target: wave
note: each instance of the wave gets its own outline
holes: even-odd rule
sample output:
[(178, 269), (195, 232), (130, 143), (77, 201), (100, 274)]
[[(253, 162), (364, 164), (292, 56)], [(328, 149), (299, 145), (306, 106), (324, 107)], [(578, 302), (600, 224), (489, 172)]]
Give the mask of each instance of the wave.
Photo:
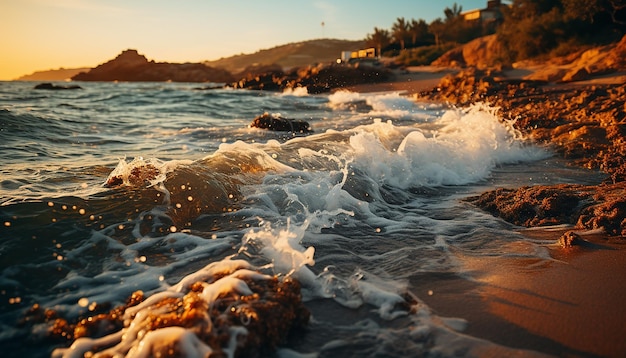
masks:
[[(410, 282), (418, 273), (458, 271), (450, 246), (477, 245), (473, 240), (503, 229), (495, 218), (458, 207), (454, 194), (489, 178), (498, 166), (541, 159), (551, 155), (545, 149), (530, 145), (488, 106), (446, 110), (436, 105), (425, 110), (395, 94), (364, 95), (337, 93), (326, 98), (282, 94), (263, 103), (270, 107), (290, 96), (300, 101), (300, 106), (324, 103), (348, 120), (307, 137), (264, 137), (251, 128), (230, 129), (229, 138), (253, 132), (255, 140), (235, 140), (217, 145), (211, 154), (191, 159), (159, 159), (158, 154), (148, 158), (120, 159), (113, 170), (107, 170), (98, 162), (99, 189), (74, 196), (49, 196), (0, 206), (0, 216), (11, 239), (3, 248), (13, 259), (2, 264), (0, 284), (28, 304), (50, 308), (67, 323), (65, 333), (74, 339), (71, 346), (56, 350), (54, 356), (79, 356), (86, 352), (116, 355), (155, 354), (175, 349), (189, 355), (220, 352), (231, 356), (263, 341), (272, 343), (259, 349), (271, 350), (284, 343), (296, 350), (318, 354), (389, 354), (397, 356), (435, 351), (451, 356), (460, 347), (468, 352), (501, 352), (507, 349), (460, 334), (467, 322), (437, 316), (412, 291)], [(207, 130), (197, 127), (174, 131), (161, 127), (162, 136), (189, 135), (195, 140)], [(39, 321), (29, 327), (35, 338), (59, 321)], [(305, 336), (296, 329), (306, 324), (312, 338), (289, 341), (290, 334)], [(9, 327), (3, 331), (3, 341), (24, 333)], [(15, 317), (14, 308), (2, 303), (3, 318)], [(270, 314), (278, 307), (288, 307), (277, 319)], [(87, 316), (100, 323), (91, 326), (80, 321)], [(294, 323), (273, 332), (282, 321)], [(357, 317), (351, 322), (338, 321), (338, 317)], [(499, 240), (516, 240), (509, 234)], [(270, 338), (260, 331), (277, 333)], [(55, 273), (41, 277), (42, 271)]]

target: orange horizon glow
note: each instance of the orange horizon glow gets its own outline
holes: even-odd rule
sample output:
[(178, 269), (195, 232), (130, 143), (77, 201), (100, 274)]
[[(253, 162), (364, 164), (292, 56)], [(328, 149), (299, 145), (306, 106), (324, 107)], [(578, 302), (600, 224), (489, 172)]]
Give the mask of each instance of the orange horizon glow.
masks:
[[(285, 0), (270, 0), (262, 2), (247, 0), (228, 2), (213, 0), (190, 0), (183, 2), (160, 0), (54, 0), (3, 0), (0, 4), (0, 49), (0, 80), (10, 80), (39, 71), (88, 67), (94, 67), (113, 58), (126, 49), (136, 49), (149, 59), (159, 62), (199, 62), (246, 53), (250, 53), (284, 44), (322, 38), (362, 40), (376, 27), (389, 29), (399, 17), (423, 19), (429, 22), (443, 15), (443, 9), (452, 6), (456, 1), (400, 0), (386, 3), (373, 0), (348, 0), (337, 3), (326, 0), (304, 0), (297, 3)], [(487, 0), (469, 0), (462, 3), (465, 9), (484, 7)]]

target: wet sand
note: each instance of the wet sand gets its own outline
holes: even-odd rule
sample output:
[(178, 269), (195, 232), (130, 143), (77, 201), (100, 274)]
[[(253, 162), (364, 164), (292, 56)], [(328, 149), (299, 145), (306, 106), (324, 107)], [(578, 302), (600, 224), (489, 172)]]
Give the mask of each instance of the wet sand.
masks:
[[(615, 239), (607, 240), (601, 236), (585, 236), (588, 245), (565, 249), (555, 245), (548, 245), (553, 261), (541, 261), (536, 259), (512, 258), (499, 259), (485, 258), (462, 258), (468, 277), (443, 275), (435, 281), (416, 283), (418, 290), (417, 295), (439, 315), (464, 318), (470, 322), (464, 333), (510, 347), (527, 349), (562, 357), (623, 357), (626, 353), (626, 304), (626, 285), (623, 280), (626, 269), (626, 243)], [(522, 233), (532, 239), (555, 240), (561, 235), (561, 231), (537, 230), (527, 230)]]

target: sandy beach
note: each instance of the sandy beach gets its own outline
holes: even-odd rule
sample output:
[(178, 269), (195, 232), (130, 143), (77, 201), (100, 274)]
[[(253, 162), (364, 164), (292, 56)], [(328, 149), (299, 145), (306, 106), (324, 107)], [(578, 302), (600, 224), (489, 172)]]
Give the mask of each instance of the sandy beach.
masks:
[(399, 70), (395, 70), (392, 81), (373, 83), (368, 83), (344, 87), (342, 90), (364, 93), (375, 92), (394, 91), (409, 95), (413, 95), (423, 91), (429, 90), (437, 86), (444, 76), (456, 73), (460, 70), (454, 69), (442, 68), (431, 66), (414, 66)]
[[(440, 315), (467, 319), (469, 323), (465, 333), (511, 347), (528, 349), (563, 357), (621, 357), (626, 351), (626, 342), (623, 338), (626, 331), (623, 322), (626, 312), (623, 302), (626, 289), (621, 278), (626, 268), (626, 253), (624, 243), (608, 242), (604, 237), (586, 237), (592, 245), (567, 249), (554, 246), (549, 249), (554, 262), (546, 263), (521, 258), (515, 261), (484, 258), (465, 260), (466, 269), (470, 271), (472, 280), (453, 276), (443, 278), (439, 281), (425, 283), (421, 292), (416, 293)], [(528, 230), (523, 233), (530, 238), (546, 240), (557, 240), (561, 231), (539, 230)]]
[[(561, 357), (623, 357), (626, 353), (626, 328), (624, 324), (626, 287), (622, 279), (626, 274), (626, 241), (621, 237), (612, 237), (602, 234), (579, 231), (584, 240), (583, 245), (566, 248), (560, 247), (556, 242), (566, 229), (560, 227), (556, 229), (533, 228), (520, 231), (531, 240), (554, 243), (545, 245), (553, 261), (539, 262), (522, 258), (515, 260), (498, 260), (487, 258), (463, 258), (463, 264), (469, 276), (441, 275), (438, 279), (412, 283), (420, 289), (415, 293), (440, 315), (467, 319), (469, 323), (465, 333), (511, 347), (533, 350)], [(427, 67), (413, 67), (397, 75), (391, 82), (353, 86), (349, 90), (361, 92), (397, 91), (412, 96), (435, 87), (448, 74), (455, 74), (458, 70)], [(565, 90), (576, 86), (623, 83), (623, 73), (595, 77), (580, 83), (550, 84)], [(515, 69), (505, 72), (509, 78), (522, 78), (533, 71), (525, 69)]]

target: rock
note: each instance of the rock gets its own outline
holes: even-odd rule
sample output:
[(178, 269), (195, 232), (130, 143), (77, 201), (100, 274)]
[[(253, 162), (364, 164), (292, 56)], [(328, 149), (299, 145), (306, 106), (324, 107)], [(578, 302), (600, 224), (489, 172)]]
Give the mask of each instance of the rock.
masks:
[(517, 189), (511, 189), (501, 188), (487, 192), (477, 197), (467, 199), (471, 202), (486, 211), (507, 221), (520, 226), (530, 226), (553, 225), (565, 223), (575, 223), (578, 217), (580, 208), (593, 195), (582, 186), (562, 184), (554, 186), (542, 186), (524, 187)]
[(463, 67), (468, 66), (483, 69), (503, 66), (500, 59), (501, 55), (501, 46), (497, 40), (497, 35), (493, 34), (475, 39), (463, 45), (454, 48), (448, 51), (431, 63), (432, 66), (451, 67), (455, 67), (459, 66)]
[(464, 58), (463, 53), (463, 47), (459, 46), (452, 49), (446, 52), (430, 64), (433, 66), (444, 67), (464, 67), (467, 65)]
[(301, 120), (296, 120), (284, 118), (280, 116), (271, 115), (267, 113), (264, 113), (254, 119), (250, 125), (252, 127), (271, 130), (276, 131), (283, 131), (295, 133), (311, 133), (312, 131), (308, 122)]
[(114, 59), (100, 65), (87, 72), (82, 72), (72, 77), (72, 80), (81, 81), (161, 81), (184, 82), (210, 82), (227, 83), (233, 81), (233, 76), (226, 70), (209, 67), (201, 63), (173, 63), (149, 61), (145, 56), (141, 55), (135, 50), (130, 49), (124, 51)]
[(583, 240), (582, 239), (579, 235), (572, 231), (567, 231), (569, 232), (565, 232), (558, 240), (559, 245), (564, 248), (569, 248), (573, 246), (580, 245)]
[(513, 224), (527, 227), (547, 225), (570, 224), (577, 228), (590, 230), (603, 229), (606, 234), (613, 236), (626, 236), (626, 181), (617, 183), (607, 183), (595, 186), (564, 184), (545, 186), (522, 187), (517, 189), (498, 188), (467, 200), (480, 208)]
[[(105, 356), (111, 356), (111, 351), (102, 352), (108, 348), (121, 356), (127, 354), (132, 345), (144, 346), (142, 351), (149, 356), (178, 357), (199, 352), (202, 348), (191, 344), (203, 345), (212, 349), (210, 357), (259, 357), (272, 356), (278, 346), (285, 343), (291, 335), (301, 334), (309, 322), (310, 313), (303, 303), (300, 283), (288, 276), (267, 275), (258, 270), (254, 271), (237, 267), (233, 264), (219, 271), (213, 269), (204, 281), (191, 282), (179, 288), (183, 294), (176, 296), (146, 297), (142, 291), (133, 292), (126, 304), (110, 309), (98, 306), (79, 318), (62, 318), (63, 313), (35, 305), (27, 312), (26, 321), (32, 324), (45, 324), (51, 327), (45, 333), (47, 338), (68, 344), (83, 337), (83, 346), (93, 353), (101, 353)], [(178, 331), (189, 330), (197, 340), (182, 347), (173, 340), (168, 339), (154, 343), (146, 337), (156, 331), (165, 332), (169, 327)], [(124, 338), (121, 333), (132, 324), (140, 327), (142, 334)], [(212, 290), (220, 293), (210, 300), (202, 293), (212, 286), (221, 288)], [(106, 337), (109, 341), (117, 344), (101, 345), (90, 339)], [(141, 302), (141, 314), (132, 315), (127, 313), (139, 308)], [(60, 348), (60, 352), (73, 352), (68, 348)], [(241, 293), (241, 286), (250, 293)], [(246, 334), (238, 334), (244, 327)], [(225, 350), (230, 346), (234, 347), (232, 351)]]
[(561, 81), (564, 82), (580, 81), (588, 79), (590, 75), (586, 68), (582, 67), (583, 68), (576, 68), (568, 72), (562, 77)]
[(352, 65), (341, 64), (309, 66), (293, 69), (286, 73), (280, 70), (270, 68), (268, 72), (258, 73), (259, 72), (250, 73), (236, 82), (232, 83), (232, 88), (242, 88), (256, 90), (283, 91), (286, 89), (294, 89), (298, 87), (306, 87), (309, 94), (317, 94), (329, 92), (334, 89), (365, 83), (372, 83), (384, 81), (391, 77), (391, 72), (388, 68), (373, 66), (362, 66), (358, 64)]
[[(608, 235), (626, 236), (626, 194), (622, 183), (618, 184), (614, 184), (610, 186), (616, 189), (613, 195), (595, 195), (603, 200), (596, 205), (585, 208), (581, 213), (577, 222), (577, 226), (588, 229), (595, 229), (602, 228)], [(618, 192), (617, 188), (622, 188)]]
[(81, 89), (83, 88), (77, 85), (71, 85), (67, 86), (55, 85), (51, 83), (42, 83), (35, 86), (34, 89), (41, 90), (70, 90)]
[(104, 185), (106, 187), (117, 187), (123, 185), (138, 187), (150, 182), (150, 181), (155, 179), (160, 173), (159, 169), (151, 164), (146, 164), (145, 166), (141, 166), (132, 168), (129, 173), (125, 173), (121, 175), (111, 175), (107, 180)]

